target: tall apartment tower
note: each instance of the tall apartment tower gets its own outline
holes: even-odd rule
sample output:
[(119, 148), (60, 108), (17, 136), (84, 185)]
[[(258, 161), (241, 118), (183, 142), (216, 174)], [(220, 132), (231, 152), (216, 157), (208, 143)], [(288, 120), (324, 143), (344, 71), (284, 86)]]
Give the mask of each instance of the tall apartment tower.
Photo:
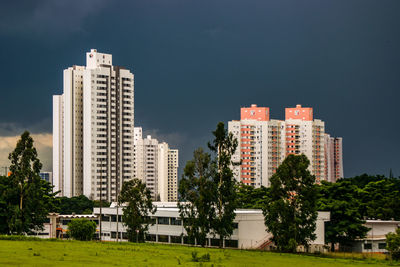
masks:
[(238, 141), (238, 148), (231, 159), (235, 162), (241, 162), (241, 165), (233, 166), (233, 172), (237, 180), (249, 185), (257, 187), (264, 186), (269, 186), (269, 178), (274, 172), (286, 155), (285, 147), (283, 143), (285, 136), (285, 126), (284, 122), (276, 120), (270, 120), (269, 115), (269, 108), (265, 107), (258, 107), (254, 104), (247, 108), (241, 108), (241, 121), (228, 121), (228, 131), (232, 132)]
[(160, 143), (158, 140), (153, 138), (149, 135), (145, 138), (142, 138), (142, 127), (135, 127), (134, 132), (134, 177), (142, 180), (146, 185), (146, 187), (150, 189), (153, 199), (164, 202), (173, 201), (177, 201), (177, 193), (178, 149), (170, 149), (168, 144), (164, 142)]
[(168, 165), (168, 176), (167, 191), (165, 196), (164, 199), (169, 202), (174, 202), (178, 201), (178, 181), (179, 153), (178, 149), (169, 149), (168, 152), (168, 157), (167, 161)]
[(53, 172), (56, 190), (61, 190), (61, 195), (70, 197), (83, 194), (92, 199), (100, 199), (100, 193), (103, 200), (115, 201), (124, 180), (133, 179), (133, 152), (134, 146), (133, 141), (134, 119), (134, 76), (130, 71), (120, 67), (112, 65), (112, 55), (98, 52), (93, 48), (86, 56), (86, 66), (74, 66), (64, 70), (64, 87), (63, 94), (59, 96), (53, 96)]
[(305, 108), (297, 104), (295, 108), (286, 108), (285, 111), (286, 135), (286, 155), (293, 154), (299, 155), (302, 154), (306, 155), (310, 162), (309, 170), (316, 178), (316, 182), (319, 183), (323, 180), (326, 180), (325, 173), (325, 123), (322, 121), (317, 119), (313, 120), (313, 109), (308, 107)]
[(330, 182), (335, 182), (339, 179), (344, 177), (343, 168), (343, 160), (342, 141), (342, 137), (332, 137), (328, 134), (325, 134), (325, 150), (326, 166), (325, 170), (326, 176), (326, 180)]
[[(313, 108), (304, 108), (298, 105), (294, 108), (285, 108), (285, 120), (269, 120), (269, 107), (258, 107), (254, 104), (249, 107), (241, 108), (241, 121), (228, 121), (228, 129), (238, 140), (238, 148), (235, 152), (232, 159), (235, 162), (241, 162), (241, 164), (233, 167), (233, 173), (237, 180), (245, 184), (257, 187), (270, 185), (269, 179), (276, 171), (287, 155), (292, 154), (298, 155), (302, 154), (306, 155), (310, 162), (309, 170), (316, 178), (317, 183), (323, 180), (328, 180), (327, 176), (325, 125), (323, 121), (313, 118)], [(336, 157), (341, 159), (341, 147)], [(343, 163), (341, 162), (342, 173), (343, 176)]]

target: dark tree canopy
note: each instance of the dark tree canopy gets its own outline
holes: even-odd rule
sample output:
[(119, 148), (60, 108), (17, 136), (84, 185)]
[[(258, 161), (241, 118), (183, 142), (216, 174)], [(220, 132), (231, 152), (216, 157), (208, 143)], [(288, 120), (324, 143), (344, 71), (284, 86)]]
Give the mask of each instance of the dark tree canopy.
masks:
[(156, 213), (156, 207), (152, 204), (151, 192), (141, 180), (135, 178), (129, 181), (124, 182), (118, 199), (119, 205), (123, 204), (127, 205), (123, 207), (123, 212), (122, 219), (123, 223), (127, 226), (127, 233), (129, 241), (134, 242), (145, 242), (145, 235), (148, 230), (149, 224), (151, 224), (151, 220), (150, 215)]
[(237, 185), (237, 208), (242, 209), (263, 209), (266, 204), (269, 200), (270, 188), (269, 188), (262, 186), (258, 188), (241, 183)]
[(355, 185), (353, 185), (350, 181), (346, 180), (341, 180), (336, 183), (331, 183), (323, 181), (319, 188), (320, 197), (318, 205), (319, 210), (324, 211), (330, 211), (330, 221), (326, 223), (326, 227), (325, 231), (326, 241), (332, 243), (332, 250), (334, 250), (334, 244), (339, 243), (343, 249), (351, 244), (355, 239), (364, 237), (368, 231), (368, 228), (364, 226), (365, 221), (363, 220), (360, 212), (362, 191)]
[(188, 161), (184, 169), (184, 173), (179, 184), (179, 189), (180, 199), (178, 203), (181, 218), (189, 240), (189, 243), (204, 246), (206, 245), (206, 237), (210, 230), (211, 226), (211, 222), (215, 216), (215, 209), (213, 205), (214, 193), (214, 185), (211, 176), (211, 159), (209, 154), (204, 152), (203, 149), (199, 148), (193, 152), (193, 160)]
[(355, 185), (360, 188), (364, 188), (368, 183), (373, 182), (382, 181), (380, 180), (386, 179), (386, 177), (382, 175), (376, 175), (376, 176), (365, 174), (363, 174), (361, 175), (349, 178), (346, 178), (338, 180), (338, 181), (345, 180), (349, 181), (351, 184)]
[(61, 214), (73, 214), (71, 213), (80, 214), (90, 214), (93, 212), (94, 202), (89, 199), (85, 196), (84, 195), (80, 195), (80, 196), (71, 197), (71, 198), (66, 197), (62, 197), (56, 198), (58, 207), (57, 212)]
[(289, 155), (278, 168), (276, 172), (271, 178), (270, 199), (266, 204), (263, 211), (265, 218), (265, 223), (269, 232), (273, 235), (272, 239), (279, 250), (289, 252), (295, 252), (298, 245), (303, 245), (308, 247), (309, 243), (316, 238), (315, 234), (317, 214), (316, 204), (317, 198), (317, 191), (314, 183), (316, 178), (308, 171), (309, 161), (305, 155)]
[(396, 220), (400, 220), (400, 184), (396, 183), (395, 179), (382, 179), (382, 180), (370, 182), (361, 190), (361, 200), (362, 202), (360, 211), (362, 216), (369, 219), (373, 219), (390, 220), (394, 219)]
[(37, 157), (37, 152), (33, 144), (33, 139), (27, 131), (22, 134), (20, 139), (17, 143), (15, 150), (9, 154), (9, 159), (11, 162), (10, 168), (11, 176), (0, 178), (0, 215), (1, 225), (0, 229), (2, 233), (13, 234), (21, 234), (30, 233), (33, 231), (43, 229), (43, 224), (46, 220), (49, 212), (55, 209), (54, 202), (54, 193), (52, 193), (52, 186), (44, 180), (39, 175), (42, 165)]

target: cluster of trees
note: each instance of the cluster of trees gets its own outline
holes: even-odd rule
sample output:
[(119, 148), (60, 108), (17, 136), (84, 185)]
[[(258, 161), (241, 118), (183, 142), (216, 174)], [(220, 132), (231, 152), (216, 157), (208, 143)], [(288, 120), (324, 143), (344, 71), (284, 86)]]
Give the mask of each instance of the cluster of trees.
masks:
[[(352, 244), (354, 240), (365, 237), (369, 229), (364, 226), (366, 219), (396, 220), (400, 220), (400, 179), (393, 177), (389, 178), (380, 175), (374, 176), (363, 174), (363, 175), (350, 178), (341, 179), (334, 183), (323, 181), (320, 185), (314, 184), (315, 194), (317, 198), (317, 210), (322, 211), (329, 211), (331, 215), (330, 221), (326, 223), (325, 233), (326, 242), (333, 245), (338, 244), (344, 249)], [(269, 189), (264, 187), (258, 188), (242, 185), (238, 185), (238, 208), (264, 208), (271, 200), (271, 196), (275, 193), (272, 185)]]
[[(53, 191), (53, 186), (41, 178), (39, 174), (42, 166), (36, 150), (34, 146), (34, 141), (30, 135), (26, 130), (18, 141), (15, 149), (8, 155), (11, 162), (10, 169), (11, 175), (7, 177), (5, 176), (0, 176), (0, 234), (15, 234), (19, 235), (26, 234), (30, 234), (43, 229), (43, 223), (47, 221), (47, 215), (51, 212), (57, 212), (63, 214), (92, 214), (93, 208), (101, 204), (97, 201), (92, 201), (83, 195), (71, 198), (63, 197), (58, 198), (54, 196), (58, 193)], [(110, 203), (103, 203), (104, 206)]]
[(363, 175), (339, 180), (335, 183), (322, 182), (321, 186), (317, 186), (319, 193), (319, 210), (331, 211), (331, 219), (326, 225), (326, 241), (334, 244), (339, 243), (341, 247), (349, 246), (356, 238), (364, 238), (369, 229), (364, 226), (365, 219), (400, 220), (400, 180), (396, 178), (387, 178), (383, 176), (369, 176), (365, 174)]
[[(100, 207), (100, 201), (96, 200), (91, 200), (84, 195), (79, 195), (81, 196), (70, 197), (72, 198), (64, 197), (57, 197), (55, 203), (55, 208), (54, 212), (57, 212), (61, 214), (92, 214), (93, 212), (93, 208), (96, 207)], [(107, 207), (111, 204), (108, 202), (103, 200), (102, 203), (102, 207)]]
[(15, 150), (8, 155), (11, 162), (10, 170), (11, 174), (9, 177), (0, 177), (0, 234), (15, 234), (20, 235), (43, 229), (43, 224), (47, 219), (48, 212), (55, 210), (55, 194), (51, 185), (42, 179), (39, 174), (42, 166), (41, 162), (37, 157), (37, 152), (33, 144), (33, 140), (28, 131), (21, 134), (21, 138), (17, 143)]
[(207, 145), (213, 154), (205, 153), (202, 148), (195, 150), (193, 160), (188, 161), (184, 169), (184, 173), (179, 185), (179, 190), (180, 198), (178, 205), (183, 224), (188, 236), (189, 242), (204, 246), (206, 245), (206, 235), (210, 232), (219, 237), (219, 246), (222, 247), (224, 239), (232, 235), (234, 228), (235, 209), (237, 209), (235, 183), (230, 165), (236, 164), (230, 160), (236, 149), (238, 144), (232, 133), (228, 133), (223, 123), (219, 123), (216, 129), (213, 133), (215, 139)]

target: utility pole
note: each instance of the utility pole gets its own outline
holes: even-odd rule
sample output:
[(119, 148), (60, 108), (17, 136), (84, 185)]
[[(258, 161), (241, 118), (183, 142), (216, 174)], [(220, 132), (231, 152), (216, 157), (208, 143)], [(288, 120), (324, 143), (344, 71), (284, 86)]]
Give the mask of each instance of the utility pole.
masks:
[(117, 224), (117, 229), (116, 227), (117, 237), (117, 242), (119, 242), (119, 209), (118, 194), (119, 190), (118, 185), (118, 175), (116, 175), (116, 196), (117, 206), (117, 210), (116, 215), (117, 213), (117, 220), (116, 218)]

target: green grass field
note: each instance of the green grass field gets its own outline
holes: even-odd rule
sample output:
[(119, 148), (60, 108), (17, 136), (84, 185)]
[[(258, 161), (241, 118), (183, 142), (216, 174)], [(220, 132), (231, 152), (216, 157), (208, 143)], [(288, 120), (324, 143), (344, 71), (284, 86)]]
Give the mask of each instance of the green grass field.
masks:
[[(333, 266), (376, 266), (389, 265), (388, 261), (372, 259), (359, 260), (335, 258), (330, 258), (302, 255), (273, 253), (269, 252), (233, 250), (190, 247), (175, 245), (116, 243), (106, 242), (54, 241), (49, 240), (39, 241), (18, 241), (0, 240), (0, 266), (123, 266), (204, 266), (277, 266), (281, 267), (292, 266)], [(199, 257), (209, 252), (210, 262), (192, 262), (192, 256), (194, 250)]]

